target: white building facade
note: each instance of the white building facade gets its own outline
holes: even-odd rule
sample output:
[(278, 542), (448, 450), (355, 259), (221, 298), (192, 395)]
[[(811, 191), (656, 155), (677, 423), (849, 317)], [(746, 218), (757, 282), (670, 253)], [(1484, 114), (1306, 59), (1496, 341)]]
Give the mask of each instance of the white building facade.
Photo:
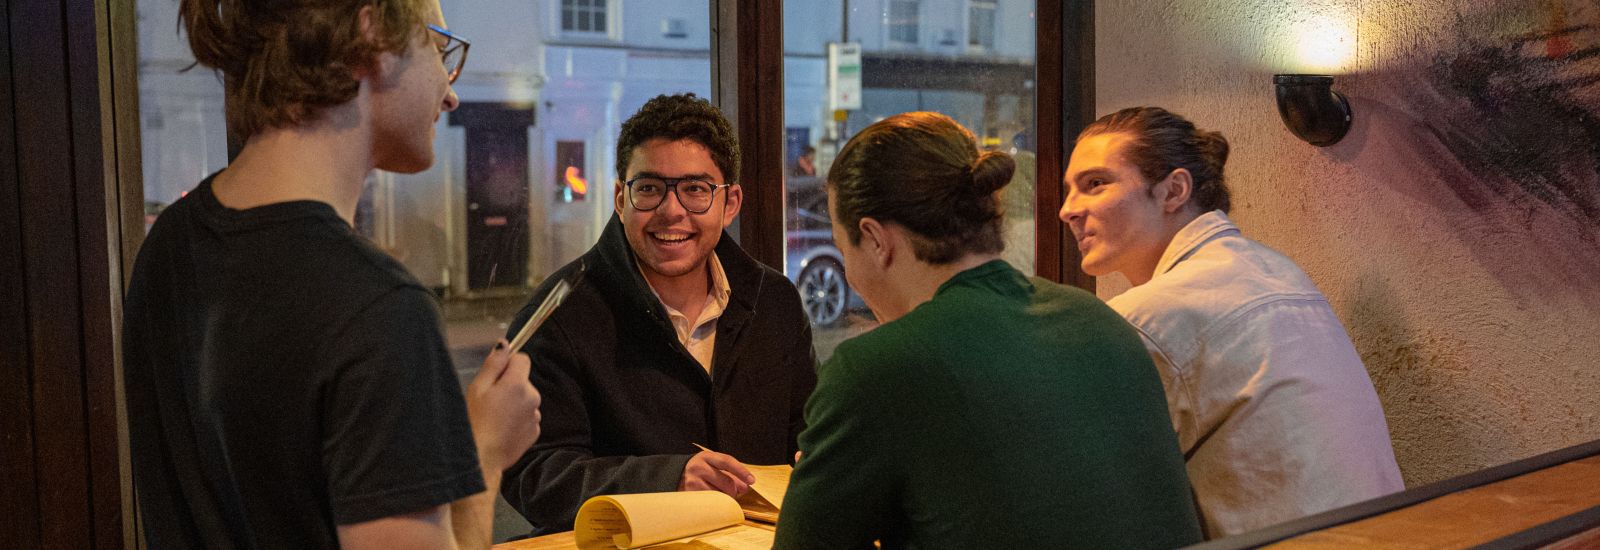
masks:
[[(451, 297), (523, 291), (591, 246), (612, 213), (616, 138), (621, 122), (657, 94), (691, 92), (709, 99), (711, 26), (709, 0), (474, 0), (441, 5), (450, 29), (473, 42), (463, 74), (454, 86), (463, 107), (439, 119), (435, 166), (419, 174), (375, 174), (358, 216), (358, 228), (403, 262), (423, 284)], [(785, 121), (793, 160), (806, 145), (819, 149), (818, 168), (824, 170), (840, 135), (827, 102), (826, 46), (831, 42), (856, 41), (863, 49), (863, 106), (849, 114), (845, 133), (897, 112), (922, 109), (944, 112), (974, 130), (988, 146), (1027, 146), (1032, 125), (1033, 2), (1024, 0), (790, 0), (785, 3)], [(140, 82), (146, 199), (153, 213), (226, 163), (220, 77), (203, 68), (180, 72), (192, 62), (186, 41), (175, 31), (176, 0), (140, 1)]]

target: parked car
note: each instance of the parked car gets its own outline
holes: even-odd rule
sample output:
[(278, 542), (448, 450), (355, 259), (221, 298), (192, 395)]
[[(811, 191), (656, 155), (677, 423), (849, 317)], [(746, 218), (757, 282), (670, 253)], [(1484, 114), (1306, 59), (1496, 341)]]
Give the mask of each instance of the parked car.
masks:
[(833, 241), (823, 179), (813, 176), (790, 176), (786, 182), (788, 211), (786, 227), (787, 246), (786, 274), (795, 284), (800, 293), (803, 307), (812, 324), (819, 327), (831, 327), (840, 324), (851, 309), (864, 309), (864, 305), (848, 286), (841, 253)]

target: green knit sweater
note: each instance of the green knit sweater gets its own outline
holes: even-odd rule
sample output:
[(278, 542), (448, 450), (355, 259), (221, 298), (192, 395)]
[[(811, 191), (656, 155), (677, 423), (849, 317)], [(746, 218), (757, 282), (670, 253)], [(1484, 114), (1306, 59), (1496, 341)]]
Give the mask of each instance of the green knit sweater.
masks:
[(881, 539), (885, 548), (1173, 548), (1202, 540), (1186, 475), (1158, 376), (1137, 333), (1122, 318), (1089, 293), (1025, 276), (998, 259), (958, 274), (940, 287), (933, 298), (903, 317), (841, 344), (819, 373), (819, 384), (806, 406), (807, 429), (799, 437), (805, 455), (796, 468), (779, 521), (776, 548), (859, 548)]

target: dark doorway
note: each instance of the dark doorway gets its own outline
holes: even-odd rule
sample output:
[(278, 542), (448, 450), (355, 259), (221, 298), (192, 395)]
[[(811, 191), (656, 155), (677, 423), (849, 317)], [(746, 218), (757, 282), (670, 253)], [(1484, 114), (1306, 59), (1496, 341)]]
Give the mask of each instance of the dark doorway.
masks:
[(497, 287), (519, 287), (526, 284), (529, 253), (529, 187), (528, 128), (534, 124), (534, 111), (495, 104), (464, 104), (450, 115), (450, 125), (465, 127), (467, 254), (468, 287), (473, 291)]

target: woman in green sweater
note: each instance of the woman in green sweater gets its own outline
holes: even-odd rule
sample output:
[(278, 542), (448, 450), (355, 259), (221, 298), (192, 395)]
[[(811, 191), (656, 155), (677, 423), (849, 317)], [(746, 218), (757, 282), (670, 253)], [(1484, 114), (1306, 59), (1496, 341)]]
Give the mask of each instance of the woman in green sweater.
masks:
[(1173, 548), (1202, 540), (1159, 378), (1135, 329), (1091, 294), (1021, 274), (1003, 261), (1002, 213), (996, 192), (1011, 179), (1015, 163), (1003, 152), (978, 153), (972, 133), (942, 114), (921, 112), (898, 115), (869, 126), (844, 146), (827, 179), (834, 234), (852, 284), (883, 325), (840, 345), (819, 371), (819, 383), (806, 408), (807, 429), (799, 436), (802, 452), (779, 521), (776, 548), (859, 548), (880, 540), (885, 548), (966, 548), (1061, 547)]

